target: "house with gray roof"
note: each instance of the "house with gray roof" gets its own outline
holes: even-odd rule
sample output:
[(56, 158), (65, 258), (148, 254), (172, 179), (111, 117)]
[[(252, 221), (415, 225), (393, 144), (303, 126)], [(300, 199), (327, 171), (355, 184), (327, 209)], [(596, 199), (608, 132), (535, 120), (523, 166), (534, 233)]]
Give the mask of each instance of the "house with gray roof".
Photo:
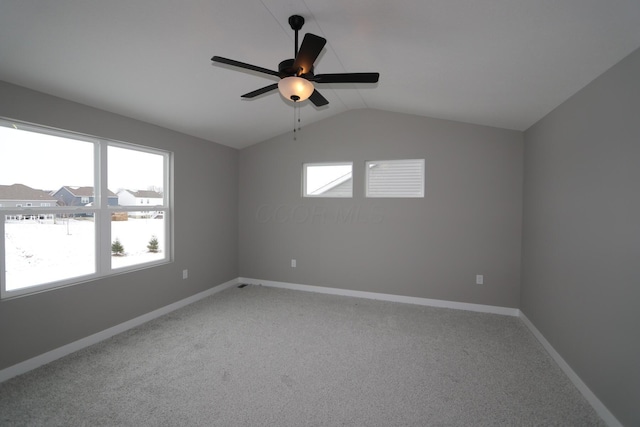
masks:
[(147, 206), (163, 205), (164, 201), (163, 195), (159, 192), (148, 190), (133, 191), (133, 190), (123, 189), (117, 193), (119, 206), (140, 206), (149, 205)]
[[(0, 185), (0, 208), (42, 207), (57, 206), (57, 199), (47, 192), (39, 189), (34, 189), (23, 184), (14, 184), (10, 185)], [(38, 219), (31, 215), (5, 215), (5, 220), (32, 219)]]
[[(124, 189), (117, 192), (119, 206), (138, 206), (151, 208), (155, 206), (159, 206), (164, 204), (164, 198), (162, 193), (150, 190), (141, 190), (137, 191)], [(143, 211), (129, 212), (129, 217), (140, 218), (163, 218), (161, 212), (150, 210), (148, 211)]]
[[(60, 189), (53, 193), (53, 197), (57, 200), (59, 205), (64, 206), (89, 206), (95, 201), (94, 188), (90, 186), (62, 186)], [(108, 191), (108, 206), (118, 206), (118, 197), (114, 192)]]

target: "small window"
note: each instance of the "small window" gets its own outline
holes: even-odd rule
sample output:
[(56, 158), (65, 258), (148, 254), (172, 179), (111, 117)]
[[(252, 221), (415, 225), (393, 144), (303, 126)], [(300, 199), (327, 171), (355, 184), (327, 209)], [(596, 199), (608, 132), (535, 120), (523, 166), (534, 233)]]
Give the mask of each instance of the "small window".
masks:
[(348, 198), (352, 197), (352, 162), (347, 163), (309, 163), (303, 165), (303, 197), (325, 197)]
[(366, 162), (366, 197), (379, 198), (419, 198), (424, 197), (424, 184), (425, 166), (424, 159), (406, 159), (404, 160), (394, 160), (372, 161)]

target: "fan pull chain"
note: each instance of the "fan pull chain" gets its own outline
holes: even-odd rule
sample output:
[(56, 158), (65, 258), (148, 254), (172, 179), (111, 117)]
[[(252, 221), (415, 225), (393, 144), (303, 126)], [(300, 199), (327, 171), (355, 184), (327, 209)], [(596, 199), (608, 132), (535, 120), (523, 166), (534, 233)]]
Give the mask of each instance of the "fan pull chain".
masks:
[(294, 113), (293, 134), (293, 140), (295, 141), (297, 140), (296, 129), (296, 112), (297, 106), (294, 101), (294, 107), (293, 111)]
[(294, 115), (293, 136), (293, 140), (295, 141), (297, 140), (297, 136), (300, 132), (301, 130), (301, 126), (300, 109), (297, 104), (298, 103), (294, 102)]

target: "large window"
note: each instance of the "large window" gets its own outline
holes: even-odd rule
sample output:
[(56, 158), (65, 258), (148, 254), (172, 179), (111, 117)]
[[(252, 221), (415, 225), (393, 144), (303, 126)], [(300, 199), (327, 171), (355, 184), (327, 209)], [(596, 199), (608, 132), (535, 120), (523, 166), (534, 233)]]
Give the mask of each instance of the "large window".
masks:
[[(2, 299), (72, 284), (128, 270), (151, 266), (171, 261), (170, 199), (171, 153), (154, 149), (0, 119), (0, 261), (0, 287)], [(139, 206), (144, 199), (144, 210)]]
[(366, 162), (366, 197), (379, 198), (419, 198), (424, 197), (425, 166), (424, 159), (406, 159), (402, 160), (394, 160), (372, 161)]
[(352, 197), (352, 188), (353, 184), (352, 173), (352, 163), (308, 163), (303, 165), (303, 197)]

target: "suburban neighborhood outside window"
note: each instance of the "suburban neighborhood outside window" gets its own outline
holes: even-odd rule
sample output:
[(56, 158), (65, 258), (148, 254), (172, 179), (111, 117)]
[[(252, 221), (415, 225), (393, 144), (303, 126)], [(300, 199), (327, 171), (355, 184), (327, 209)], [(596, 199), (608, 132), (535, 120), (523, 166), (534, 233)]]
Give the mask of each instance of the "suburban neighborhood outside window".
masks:
[(352, 189), (353, 185), (352, 172), (352, 162), (344, 162), (340, 163), (307, 163), (303, 165), (303, 197), (337, 197), (348, 198), (352, 197)]
[[(117, 210), (111, 217), (111, 237), (113, 242), (118, 241), (124, 248), (126, 256), (114, 255), (111, 259), (112, 268), (121, 268), (147, 262), (165, 260), (167, 255), (167, 223), (165, 219), (168, 215), (168, 203), (165, 197), (164, 185), (167, 157), (154, 151), (143, 151), (122, 146), (110, 145), (108, 149), (109, 168), (108, 173), (109, 188), (114, 188), (117, 196)], [(126, 171), (136, 164), (136, 175), (132, 176)], [(141, 203), (145, 210), (140, 210)]]
[[(6, 120), (0, 119), (0, 253), (0, 296), (6, 298), (77, 283), (129, 269), (146, 267), (170, 261), (170, 197), (168, 193), (171, 161), (169, 152)], [(141, 195), (152, 202), (143, 210), (128, 204), (127, 195)]]
[(402, 160), (393, 160), (371, 161), (366, 162), (366, 197), (377, 198), (419, 198), (424, 197), (425, 167), (425, 163), (424, 159), (404, 159)]

